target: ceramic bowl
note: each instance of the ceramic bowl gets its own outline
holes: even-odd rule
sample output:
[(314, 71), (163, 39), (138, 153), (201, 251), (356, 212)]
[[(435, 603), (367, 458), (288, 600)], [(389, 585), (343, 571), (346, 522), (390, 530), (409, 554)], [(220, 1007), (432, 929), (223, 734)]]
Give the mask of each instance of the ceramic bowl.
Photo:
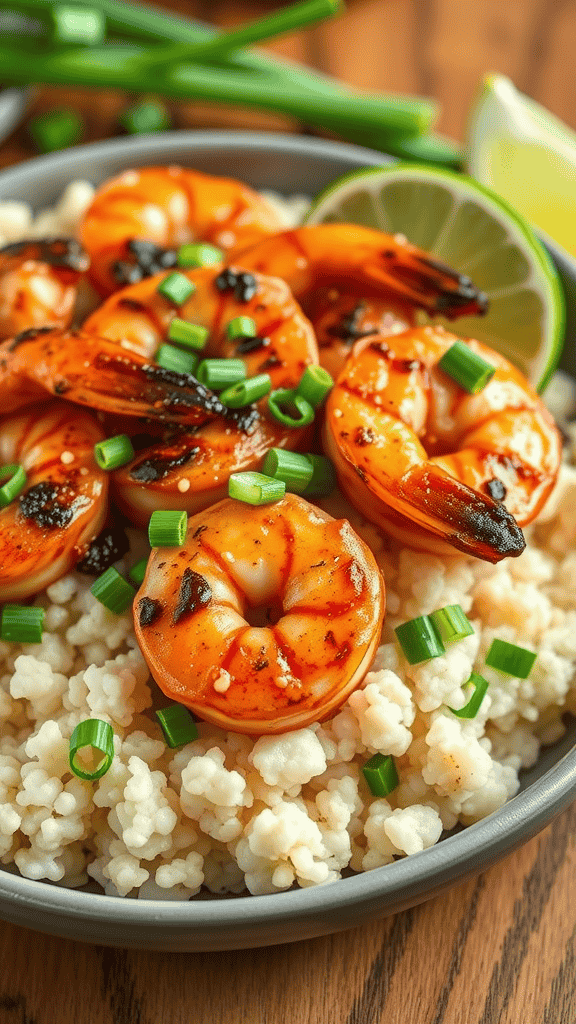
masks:
[[(544, 750), (535, 767), (523, 773), (521, 791), (497, 812), (427, 850), (384, 867), (331, 884), (265, 896), (194, 899), (188, 902), (152, 901), (114, 898), (90, 892), (70, 890), (0, 870), (0, 917), (11, 922), (64, 937), (106, 945), (172, 951), (207, 951), (256, 947), (309, 938), (349, 928), (416, 905), (489, 866), (535, 835), (576, 797), (576, 723), (572, 720), (562, 741)], [(230, 132), (181, 132), (98, 143), (36, 159), (0, 174), (0, 199), (26, 200), (38, 208), (53, 204), (69, 181), (84, 177), (96, 183), (127, 167), (180, 162), (206, 172), (238, 177), (257, 188), (271, 188), (287, 195), (297, 192), (314, 195), (336, 177), (351, 170), (387, 162), (382, 154), (357, 147), (294, 136)], [(576, 334), (576, 267), (571, 260), (551, 247), (552, 255), (560, 271), (568, 303), (567, 343), (564, 366), (575, 372), (574, 341)]]

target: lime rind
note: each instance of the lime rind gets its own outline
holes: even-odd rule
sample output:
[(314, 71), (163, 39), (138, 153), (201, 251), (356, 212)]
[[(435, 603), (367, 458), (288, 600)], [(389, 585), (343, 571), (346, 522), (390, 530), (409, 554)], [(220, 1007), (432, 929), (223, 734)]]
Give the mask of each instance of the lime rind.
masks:
[(453, 171), (405, 163), (394, 164), (351, 172), (330, 185), (314, 202), (305, 221), (309, 224), (347, 220), (393, 233), (406, 233), (410, 240), (471, 277), (491, 298), (491, 309), (487, 318), (464, 318), (458, 321), (457, 331), (464, 334), (471, 334), (500, 351), (519, 365), (540, 391), (548, 383), (561, 354), (564, 326), (564, 299), (553, 263), (530, 227), (506, 201), (470, 177)]

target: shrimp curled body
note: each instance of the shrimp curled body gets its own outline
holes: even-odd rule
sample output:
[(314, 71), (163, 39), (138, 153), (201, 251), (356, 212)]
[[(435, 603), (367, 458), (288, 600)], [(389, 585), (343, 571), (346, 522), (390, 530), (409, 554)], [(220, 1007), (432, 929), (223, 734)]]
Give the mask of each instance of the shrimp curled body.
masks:
[(48, 325), (63, 327), (69, 325), (73, 314), (79, 278), (88, 268), (89, 260), (75, 239), (52, 238), (38, 241), (28, 241), (12, 243), (0, 249), (0, 338), (10, 338), (26, 329)]
[(384, 609), (383, 583), (373, 555), (345, 520), (336, 521), (298, 496), (287, 494), (282, 501), (253, 509), (228, 498), (190, 520), (183, 549), (154, 549), (134, 605), (137, 639), (153, 675), (164, 693), (220, 727), (244, 733), (276, 733), (305, 726), (334, 712), (364, 677), (379, 641)]
[(358, 343), (328, 399), (324, 432), (325, 447), (335, 464), (340, 484), (351, 501), (372, 521), (409, 546), (451, 555), (458, 550), (495, 563), (507, 555), (519, 555), (525, 546), (520, 527), (532, 522), (552, 489), (560, 466), (561, 442), (552, 417), (520, 372), (498, 353), (471, 339), (466, 344), (496, 369), (495, 375), (479, 394), (468, 394), (436, 365), (457, 338), (440, 327), (422, 327), (383, 339), (367, 339)]
[(101, 428), (90, 414), (60, 401), (32, 408), (21, 414), (0, 420), (0, 465), (19, 463), (28, 475), (26, 485), (22, 493), (0, 511), (0, 601), (20, 600), (41, 591), (70, 570), (84, 555), (89, 544), (98, 535), (107, 514), (108, 475), (97, 466), (93, 453), (94, 445), (104, 438)]
[[(318, 354), (313, 330), (284, 281), (220, 266), (185, 272), (196, 290), (178, 309), (158, 292), (159, 275), (114, 293), (85, 323), (84, 331), (118, 343), (119, 351), (131, 356), (131, 350), (152, 355), (166, 338), (170, 322), (176, 316), (209, 329), (209, 336), (201, 357), (241, 358), (248, 378), (263, 373), (270, 375), (272, 389), (296, 387), (307, 365), (318, 363)], [(117, 501), (136, 524), (144, 525), (155, 508), (184, 509), (193, 513), (225, 497), (230, 473), (257, 469), (270, 447), (300, 448), (310, 440), (310, 430), (288, 429), (268, 414), (266, 398), (254, 405), (236, 410), (219, 409), (219, 416), (207, 415), (190, 430), (164, 432), (164, 437), (153, 437), (146, 424), (137, 424), (139, 439), (137, 458), (114, 474), (114, 490)], [(241, 315), (255, 323), (255, 337), (229, 339), (226, 326)], [(131, 432), (125, 423), (120, 430)]]
[[(283, 226), (278, 216), (267, 201), (248, 186), (235, 180), (207, 175), (194, 170), (171, 166), (128, 170), (106, 182), (98, 190), (84, 217), (80, 232), (81, 240), (91, 258), (91, 280), (102, 295), (107, 295), (118, 288), (118, 282), (131, 283), (168, 265), (161, 251), (147, 250), (144, 262), (138, 260), (139, 248), (130, 244), (136, 240), (144, 240), (159, 247), (177, 247), (186, 242), (199, 240), (211, 242), (224, 251), (232, 253), (252, 245), (262, 237), (280, 231)], [(159, 265), (151, 272), (146, 265), (153, 258)]]
[(323, 224), (300, 227), (263, 240), (235, 257), (244, 268), (279, 277), (286, 281), (318, 331), (321, 364), (334, 375), (339, 373), (349, 354), (349, 341), (355, 332), (373, 325), (375, 333), (389, 334), (413, 325), (416, 310), (421, 309), (432, 315), (440, 314), (451, 320), (459, 316), (485, 313), (488, 299), (473, 284), (471, 280), (443, 264), (399, 235), (392, 236), (376, 230), (352, 224)]

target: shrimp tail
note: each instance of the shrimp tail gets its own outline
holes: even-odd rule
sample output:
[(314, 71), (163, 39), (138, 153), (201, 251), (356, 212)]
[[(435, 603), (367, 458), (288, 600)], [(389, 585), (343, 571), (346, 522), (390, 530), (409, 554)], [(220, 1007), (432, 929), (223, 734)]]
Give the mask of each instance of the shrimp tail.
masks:
[(426, 529), (440, 536), (458, 550), (494, 563), (506, 557), (520, 555), (525, 547), (524, 534), (514, 518), (503, 504), (470, 488), (437, 466), (415, 466), (399, 481), (397, 489), (398, 511), (402, 511), (401, 506), (406, 504), (410, 509), (410, 518)]
[(391, 277), (389, 283), (396, 293), (401, 293), (417, 306), (424, 309), (431, 315), (441, 315), (451, 320), (461, 316), (486, 314), (488, 307), (488, 297), (476, 287), (469, 277), (460, 273), (411, 244), (405, 242), (386, 249), (382, 254), (385, 261), (385, 275)]
[(37, 400), (39, 395), (46, 392), (83, 406), (104, 411), (196, 426), (228, 413), (215, 394), (190, 374), (180, 374), (151, 363), (145, 356), (124, 349), (115, 342), (80, 332), (44, 329), (24, 331), (14, 339), (0, 344), (0, 385), (5, 384), (7, 407), (2, 411), (9, 412)]

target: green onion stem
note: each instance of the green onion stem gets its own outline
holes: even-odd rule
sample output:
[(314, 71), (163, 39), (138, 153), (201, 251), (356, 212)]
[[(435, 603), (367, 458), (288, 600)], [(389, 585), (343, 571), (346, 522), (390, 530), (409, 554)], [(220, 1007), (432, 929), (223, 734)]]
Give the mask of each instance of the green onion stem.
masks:
[(343, 8), (340, 0), (305, 0), (282, 8), (238, 28), (220, 33), (211, 39), (191, 45), (186, 42), (159, 48), (154, 56), (148, 63), (148, 67), (152, 68), (181, 61), (209, 61), (224, 54), (252, 43), (270, 39), (332, 16)]
[[(154, 88), (157, 93), (176, 99), (201, 99), (273, 110), (343, 134), (350, 128), (371, 128), (386, 131), (424, 132), (437, 112), (434, 102), (413, 97), (398, 97), (333, 89), (329, 91), (305, 90), (287, 78), (278, 89), (278, 80), (262, 75), (248, 75), (239, 69), (182, 64), (174, 67), (164, 74), (154, 73)], [(21, 50), (6, 46), (0, 47), (0, 63), (4, 82), (12, 84), (58, 84), (120, 89), (137, 93), (150, 92), (150, 75), (146, 62), (152, 51), (128, 44), (108, 45), (87, 49), (63, 50), (50, 55), (34, 54), (34, 59), (27, 59)]]

